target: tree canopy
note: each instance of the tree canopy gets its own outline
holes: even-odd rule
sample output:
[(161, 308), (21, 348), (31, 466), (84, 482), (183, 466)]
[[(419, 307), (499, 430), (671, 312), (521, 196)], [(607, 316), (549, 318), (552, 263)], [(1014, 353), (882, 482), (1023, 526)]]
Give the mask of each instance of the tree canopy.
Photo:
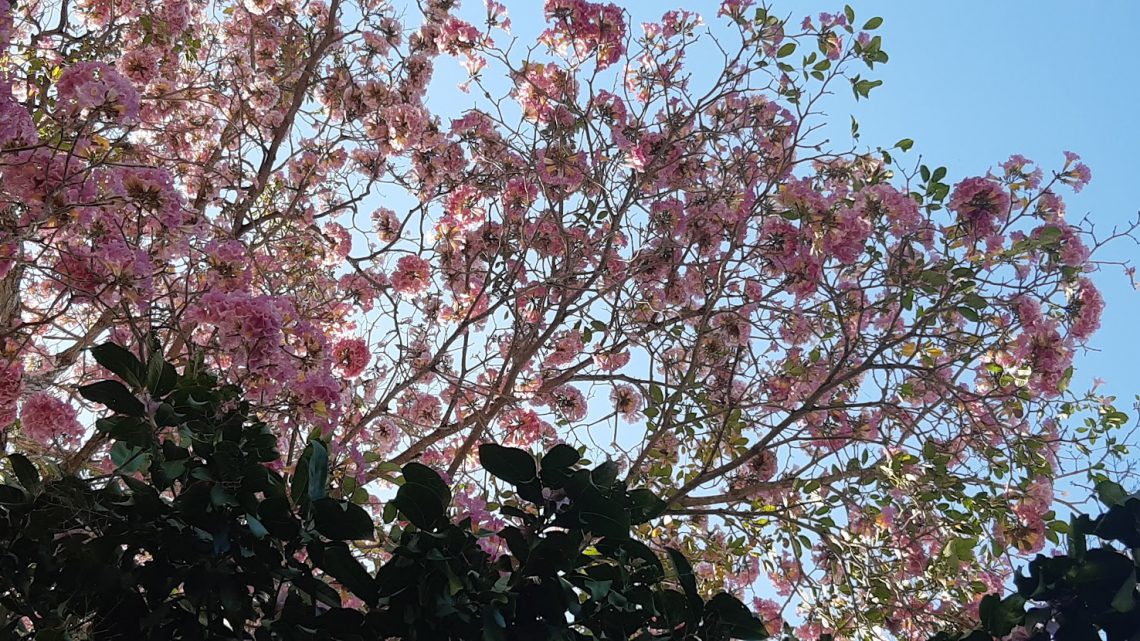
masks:
[[(211, 371), (242, 390), (256, 441), (259, 484), (311, 476), (315, 450), (331, 493), (322, 509), (381, 517), (409, 468), (441, 478), (472, 532), (499, 531), (498, 508), (525, 511), (536, 497), (516, 467), (526, 452), (577, 452), (617, 488), (637, 488), (661, 499), (661, 519), (629, 522), (633, 537), (658, 552), (673, 548), (693, 562), (688, 625), (702, 621), (692, 596), (726, 591), (751, 603), (765, 622), (795, 621), (799, 638), (863, 638), (884, 632), (912, 640), (976, 618), (981, 598), (1006, 583), (1018, 554), (1032, 554), (1063, 535), (1052, 478), (1102, 482), (1127, 450), (1116, 433), (1130, 418), (1102, 399), (1070, 389), (1074, 356), (1097, 329), (1104, 302), (1090, 276), (1106, 238), (1066, 216), (1065, 195), (1086, 185), (1092, 174), (1075, 154), (1038, 163), (1017, 154), (953, 183), (946, 167), (910, 156), (914, 142), (847, 148), (821, 133), (830, 94), (870, 98), (887, 57), (879, 19), (850, 8), (794, 20), (754, 0), (725, 0), (702, 15), (679, 8), (638, 26), (620, 6), (583, 0), (545, 0), (542, 33), (515, 33), (504, 4), (424, 0), (413, 5), (368, 0), (0, 0), (0, 445), (19, 460), (83, 482), (85, 500), (114, 503), (115, 486), (89, 486), (95, 478), (147, 479), (165, 501), (178, 490), (159, 479), (227, 465), (247, 436), (228, 434), (224, 453), (192, 451), (194, 466), (162, 448), (169, 417), (153, 387), (174, 371)], [(336, 555), (382, 565), (382, 548), (336, 543)], [(438, 80), (459, 64), (466, 79), (458, 89)], [(404, 536), (389, 514), (382, 540)], [(496, 452), (511, 464), (488, 463), (479, 453)]]

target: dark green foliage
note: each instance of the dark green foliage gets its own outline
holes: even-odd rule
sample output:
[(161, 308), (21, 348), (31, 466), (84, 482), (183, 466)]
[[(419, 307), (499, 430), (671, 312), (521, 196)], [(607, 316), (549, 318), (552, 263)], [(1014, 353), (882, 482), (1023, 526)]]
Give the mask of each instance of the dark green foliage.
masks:
[[(100, 478), (43, 477), (33, 462), (18, 454), (10, 454), (0, 467), (0, 639), (146, 639), (364, 640), (394, 638), (413, 640), (758, 639), (766, 637), (762, 624), (734, 597), (721, 593), (706, 602), (698, 592), (688, 563), (678, 551), (670, 549), (668, 570), (656, 553), (630, 536), (630, 526), (661, 515), (665, 503), (646, 490), (628, 490), (610, 464), (584, 469), (576, 450), (560, 444), (539, 460), (521, 450), (485, 444), (479, 451), (486, 470), (514, 486), (518, 501), (501, 509), (508, 524), (495, 538), (475, 532), (469, 520), (449, 521), (450, 489), (435, 472), (414, 462), (404, 467), (400, 488), (384, 513), (407, 520), (379, 542), (389, 555), (381, 565), (363, 559), (347, 541), (376, 538), (377, 530), (367, 510), (329, 490), (329, 448), (316, 438), (307, 445), (290, 479), (271, 468), (279, 458), (274, 434), (250, 412), (239, 391), (193, 366), (181, 375), (156, 355), (144, 363), (125, 349), (106, 344), (93, 351), (98, 362), (122, 379), (84, 387), (80, 393), (116, 412), (96, 426), (112, 443), (117, 472)], [(495, 545), (506, 546), (502, 556), (487, 553)], [(364, 605), (343, 601), (346, 592)]]
[[(1140, 638), (1140, 594), (1137, 590), (1137, 575), (1140, 559), (1140, 493), (1129, 495), (1119, 485), (1103, 480), (1097, 487), (1098, 496), (1108, 510), (1094, 519), (1082, 514), (1073, 518), (1069, 527), (1068, 554), (1058, 556), (1039, 555), (1028, 565), (1028, 574), (1019, 574), (1015, 579), (1017, 592), (1003, 598), (996, 594), (986, 596), (979, 605), (979, 627), (962, 635), (940, 634), (931, 641), (992, 641), (1016, 632), (1019, 638), (1034, 641), (1131, 641)], [(1100, 547), (1089, 547), (1090, 536), (1103, 542)]]

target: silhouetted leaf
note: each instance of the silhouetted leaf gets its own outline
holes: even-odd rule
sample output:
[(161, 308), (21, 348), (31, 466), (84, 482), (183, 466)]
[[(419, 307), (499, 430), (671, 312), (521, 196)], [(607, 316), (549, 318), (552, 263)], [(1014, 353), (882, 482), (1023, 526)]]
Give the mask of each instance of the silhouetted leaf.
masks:
[(313, 512), (317, 531), (334, 541), (372, 539), (375, 534), (375, 527), (371, 517), (365, 509), (351, 502), (325, 497), (313, 502)]
[(106, 380), (78, 387), (78, 392), (87, 400), (101, 404), (118, 413), (133, 416), (143, 416), (145, 411), (142, 403), (119, 381)]
[(145, 373), (143, 366), (137, 357), (128, 350), (114, 343), (107, 342), (91, 349), (91, 353), (98, 364), (121, 378), (129, 384), (135, 387), (140, 387)]
[(393, 500), (398, 508), (413, 524), (422, 529), (431, 529), (444, 519), (451, 497), (450, 490), (437, 473), (421, 464), (413, 462), (402, 467), (404, 481)]
[(505, 447), (495, 444), (488, 443), (480, 446), (478, 451), (481, 464), (486, 471), (498, 478), (517, 486), (531, 482), (537, 478), (537, 470), (534, 458), (526, 451), (516, 448)]

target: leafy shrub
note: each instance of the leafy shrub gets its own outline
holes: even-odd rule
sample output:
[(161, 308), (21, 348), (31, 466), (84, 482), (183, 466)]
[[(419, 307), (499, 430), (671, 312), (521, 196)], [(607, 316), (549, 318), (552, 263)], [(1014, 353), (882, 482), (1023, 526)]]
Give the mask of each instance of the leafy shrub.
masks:
[(408, 523), (378, 541), (387, 553), (382, 563), (362, 559), (350, 542), (379, 538), (371, 514), (353, 500), (330, 494), (328, 445), (312, 438), (290, 475), (273, 469), (279, 458), (275, 434), (253, 414), (237, 387), (222, 384), (198, 363), (178, 373), (155, 346), (145, 363), (120, 346), (105, 344), (94, 349), (95, 360), (119, 377), (80, 387), (80, 394), (114, 412), (95, 428), (111, 442), (115, 471), (89, 479), (42, 471), (26, 456), (10, 453), (0, 489), (0, 639), (211, 639), (354, 640), (396, 638), (412, 640), (761, 639), (767, 635), (763, 625), (733, 596), (719, 593), (706, 601), (698, 592), (692, 570), (680, 551), (667, 549), (667, 564), (648, 546), (630, 537), (630, 527), (658, 516), (666, 506), (647, 489), (628, 489), (610, 462), (587, 470), (575, 448), (559, 444), (539, 459), (522, 450), (486, 444), (478, 451), (485, 470), (515, 487), (520, 504), (502, 507), (504, 554), (495, 556), (482, 547), (468, 520), (450, 521), (451, 490), (435, 471), (414, 462), (402, 467), (401, 484), (385, 513)]

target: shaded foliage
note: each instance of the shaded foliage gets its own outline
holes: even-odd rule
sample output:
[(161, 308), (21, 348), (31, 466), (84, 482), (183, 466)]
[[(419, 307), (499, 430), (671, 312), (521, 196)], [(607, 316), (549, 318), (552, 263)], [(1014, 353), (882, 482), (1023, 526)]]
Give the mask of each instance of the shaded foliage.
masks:
[[(387, 521), (406, 520), (379, 537), (370, 512), (351, 500), (330, 494), (329, 450), (319, 438), (311, 439), (290, 478), (273, 469), (280, 458), (272, 431), (252, 414), (238, 387), (221, 384), (198, 364), (178, 374), (154, 344), (146, 362), (110, 343), (93, 350), (97, 361), (120, 378), (87, 385), (79, 392), (113, 410), (113, 416), (99, 420), (96, 428), (114, 443), (116, 471), (95, 479), (42, 473), (37, 464), (20, 454), (8, 455), (0, 499), (0, 639), (500, 639), (761, 639), (766, 629), (735, 597), (721, 593), (706, 601), (697, 591), (691, 567), (679, 550), (668, 550), (668, 565), (652, 549), (630, 537), (630, 528), (662, 513), (665, 503), (646, 490), (629, 490), (609, 462), (588, 470), (574, 448), (558, 444), (539, 460), (522, 450), (486, 444), (478, 451), (485, 470), (514, 485), (522, 503), (500, 508), (507, 524), (496, 536), (474, 532), (470, 520), (450, 520), (451, 490), (438, 474), (415, 461), (402, 467), (401, 485), (386, 509)], [(376, 539), (388, 554), (378, 567), (363, 563), (349, 542)]]
[(1068, 554), (1049, 556), (1039, 555), (1028, 564), (1027, 573), (1020, 573), (1015, 579), (1017, 591), (1004, 597), (994, 594), (984, 597), (979, 606), (979, 624), (975, 629), (959, 635), (942, 633), (931, 641), (988, 641), (1005, 638), (1027, 641), (1099, 641), (1124, 641), (1140, 638), (1140, 594), (1137, 590), (1137, 572), (1140, 565), (1140, 493), (1128, 494), (1116, 483), (1105, 480), (1097, 485), (1097, 494), (1108, 510), (1094, 518), (1084, 515), (1075, 516), (1068, 527)]

